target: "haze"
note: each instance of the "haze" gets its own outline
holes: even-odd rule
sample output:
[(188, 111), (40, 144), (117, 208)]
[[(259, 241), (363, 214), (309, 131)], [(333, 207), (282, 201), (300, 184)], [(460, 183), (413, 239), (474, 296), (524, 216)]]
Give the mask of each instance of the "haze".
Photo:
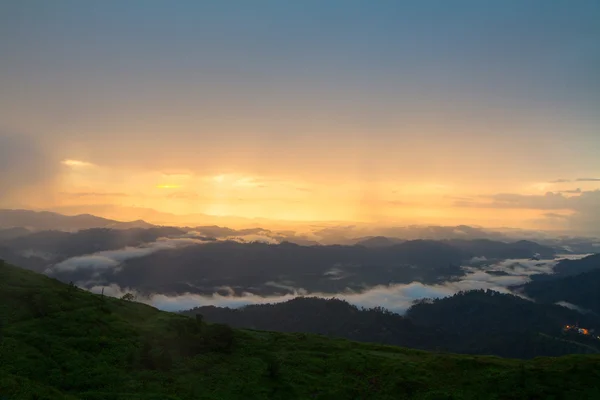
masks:
[(0, 2), (0, 207), (58, 211), (67, 214), (88, 213), (124, 220), (143, 218), (154, 223), (160, 213), (262, 218), (291, 225), (317, 221), (381, 224), (473, 224), (489, 227), (506, 226), (590, 234), (600, 232), (600, 79), (600, 1), (565, 1), (334, 1), (103, 1), (99, 2), (18, 0)]

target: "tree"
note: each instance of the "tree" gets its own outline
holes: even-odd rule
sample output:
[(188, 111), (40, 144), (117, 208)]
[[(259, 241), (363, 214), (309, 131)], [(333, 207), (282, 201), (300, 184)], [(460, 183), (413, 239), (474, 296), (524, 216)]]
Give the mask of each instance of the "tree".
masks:
[(121, 297), (121, 299), (127, 301), (131, 301), (135, 300), (135, 296), (131, 293), (127, 293)]

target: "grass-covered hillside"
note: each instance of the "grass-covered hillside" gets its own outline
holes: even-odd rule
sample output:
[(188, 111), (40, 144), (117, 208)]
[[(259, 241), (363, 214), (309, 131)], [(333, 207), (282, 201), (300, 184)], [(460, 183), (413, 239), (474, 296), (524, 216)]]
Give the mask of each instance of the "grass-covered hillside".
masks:
[(600, 399), (600, 356), (573, 356), (522, 361), (487, 357), (438, 354), (387, 346), (364, 344), (310, 335), (231, 330), (227, 326), (207, 324), (201, 320), (163, 312), (141, 304), (94, 295), (35, 273), (3, 264), (0, 269), (0, 399), (15, 399), (245, 399), (468, 399)]

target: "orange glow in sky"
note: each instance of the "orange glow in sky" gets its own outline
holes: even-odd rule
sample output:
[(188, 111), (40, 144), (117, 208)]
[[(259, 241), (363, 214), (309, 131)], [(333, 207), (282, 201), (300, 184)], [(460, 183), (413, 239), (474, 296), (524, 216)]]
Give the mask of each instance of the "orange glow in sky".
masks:
[(0, 208), (28, 208), (69, 213), (89, 213), (119, 219), (146, 219), (151, 222), (202, 222), (201, 214), (220, 216), (226, 226), (238, 221), (225, 216), (302, 222), (315, 221), (384, 224), (465, 224), (548, 229), (600, 234), (600, 125), (598, 79), (599, 9), (595, 3), (548, 2), (541, 13), (537, 2), (464, 2), (450, 7), (444, 2), (353, 2), (334, 0), (326, 2), (283, 1), (258, 7), (252, 2), (186, 2), (174, 8), (169, 2), (151, 2), (142, 8), (135, 2), (54, 2), (46, 7), (31, 7), (27, 2), (13, 1), (2, 7), (0, 45)]

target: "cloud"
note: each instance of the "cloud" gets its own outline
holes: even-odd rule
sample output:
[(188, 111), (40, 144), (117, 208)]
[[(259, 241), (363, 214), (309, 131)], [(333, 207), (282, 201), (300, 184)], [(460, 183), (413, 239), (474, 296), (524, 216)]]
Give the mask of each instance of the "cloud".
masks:
[(517, 208), (540, 209), (556, 210), (557, 209), (568, 209), (572, 207), (569, 201), (569, 198), (560, 193), (548, 192), (543, 195), (525, 195), (505, 193), (494, 195), (487, 197), (493, 201), (491, 205), (495, 208)]
[[(311, 296), (325, 298), (333, 297), (345, 300), (354, 305), (371, 308), (372, 307), (381, 306), (395, 312), (403, 313), (412, 305), (415, 300), (426, 298), (440, 298), (450, 296), (462, 290), (481, 289), (492, 289), (507, 293), (510, 291), (505, 286), (523, 283), (524, 279), (504, 277), (495, 277), (487, 274), (481, 273), (459, 282), (442, 285), (428, 285), (418, 282), (403, 285), (381, 286), (376, 286), (362, 292), (356, 292), (348, 291), (336, 294), (315, 292), (310, 293), (301, 288), (297, 288), (288, 294), (277, 296), (262, 296), (246, 292), (239, 296), (223, 295), (216, 293), (208, 296), (189, 293), (173, 296), (161, 294), (156, 294), (145, 297), (138, 294), (138, 300), (165, 311), (179, 311), (196, 307), (210, 305), (235, 308), (253, 304), (264, 304), (284, 302), (300, 296)], [(117, 297), (128, 292), (137, 293), (133, 290), (120, 289), (113, 284), (110, 289)], [(87, 290), (98, 293), (101, 288), (97, 286)], [(286, 290), (294, 289), (285, 285)]]
[(159, 184), (161, 185), (157, 185), (156, 188), (161, 189), (176, 189), (181, 187), (181, 185), (167, 184)]
[[(281, 283), (270, 281), (263, 285), (268, 286), (288, 291), (292, 293), (296, 293), (302, 295), (308, 293), (306, 290), (302, 289), (298, 289), (292, 286)], [(232, 293), (235, 293), (232, 288)]]
[(589, 234), (600, 235), (600, 190), (593, 191), (585, 191), (579, 196), (570, 199), (574, 213), (567, 221), (568, 226), (570, 229), (579, 230)]
[(545, 213), (542, 215), (546, 218), (553, 219), (562, 220), (564, 221), (569, 219), (569, 215), (560, 214), (556, 213)]
[(164, 172), (160, 175), (164, 178), (168, 179), (185, 180), (193, 178), (193, 174), (188, 172), (175, 172), (171, 173), (167, 172)]
[[(464, 267), (467, 272), (460, 280), (446, 282), (442, 284), (428, 285), (418, 282), (413, 282), (408, 284), (386, 285), (375, 286), (360, 292), (348, 290), (334, 295), (330, 293), (308, 292), (304, 289), (294, 287), (288, 283), (266, 282), (270, 286), (282, 288), (290, 291), (289, 294), (277, 296), (262, 296), (247, 292), (235, 297), (233, 290), (225, 290), (229, 294), (224, 295), (217, 293), (210, 295), (201, 295), (189, 293), (173, 296), (162, 294), (155, 294), (148, 296), (142, 296), (138, 294), (138, 300), (166, 311), (179, 311), (201, 306), (215, 306), (237, 308), (247, 305), (256, 304), (264, 304), (284, 302), (300, 296), (310, 296), (326, 298), (336, 297), (355, 305), (369, 308), (379, 306), (401, 314), (405, 312), (416, 300), (428, 298), (441, 298), (451, 296), (457, 292), (480, 289), (489, 289), (505, 293), (512, 293), (510, 287), (523, 284), (530, 280), (532, 275), (543, 273), (548, 274), (553, 272), (553, 268), (559, 260), (539, 261), (534, 261), (526, 259), (514, 259), (500, 262), (487, 267), (485, 271), (471, 266)], [(120, 288), (114, 285), (108, 285), (105, 290), (105, 294), (117, 296), (121, 296), (128, 292), (136, 293), (135, 290)], [(102, 290), (102, 286), (95, 286), (89, 289), (97, 294)], [(580, 258), (584, 256), (570, 256), (570, 258)]]
[(415, 203), (408, 202), (399, 200), (389, 200), (391, 201), (387, 201), (387, 204), (394, 206), (411, 206), (415, 204)]
[(88, 255), (73, 257), (54, 265), (46, 270), (46, 273), (51, 274), (59, 272), (71, 272), (82, 269), (99, 270), (115, 268), (119, 266), (127, 260), (146, 256), (158, 251), (180, 248), (192, 245), (204, 244), (206, 241), (199, 239), (184, 237), (178, 238), (161, 238), (154, 242), (138, 247), (127, 247), (123, 249), (117, 250), (102, 251)]
[(577, 178), (573, 180), (569, 179), (558, 179), (548, 182), (551, 183), (560, 183), (579, 182), (600, 182), (600, 178)]
[[(542, 261), (526, 259), (508, 259), (499, 262), (493, 265), (486, 270), (490, 271), (503, 272), (511, 275), (528, 277), (537, 274), (551, 274), (555, 265), (558, 263), (558, 260), (550, 260)], [(578, 254), (575, 258), (579, 258)]]
[[(0, 201), (6, 202), (25, 197), (24, 193), (34, 196), (27, 191), (49, 187), (56, 177), (59, 171), (59, 162), (52, 154), (47, 152), (42, 144), (24, 135), (11, 134), (0, 131)], [(46, 199), (49, 193), (45, 193)]]
[(579, 188), (576, 189), (568, 190), (559, 191), (558, 193), (573, 194), (581, 194), (582, 192), (583, 191)]
[(586, 191), (581, 191), (577, 190), (574, 196), (565, 196), (564, 192), (548, 192), (543, 195), (527, 195), (507, 193), (496, 194), (491, 196), (482, 196), (486, 201), (458, 201), (453, 204), (457, 207), (498, 208), (514, 209), (553, 210), (561, 210), (570, 211), (573, 213), (565, 218), (557, 217), (560, 213), (547, 213), (548, 217), (556, 222), (562, 220), (562, 224), (561, 228), (568, 229), (579, 233), (594, 234), (592, 235), (600, 234), (600, 190)]
[(270, 244), (279, 244), (280, 240), (277, 239), (270, 236), (257, 234), (250, 234), (246, 235), (239, 235), (226, 237), (225, 240), (230, 240), (240, 242), (240, 243), (259, 242)]
[(471, 258), (470, 263), (479, 263), (487, 261), (487, 258), (484, 256), (480, 256), (482, 257), (475, 257)]
[(66, 196), (75, 198), (90, 197), (127, 197), (128, 195), (124, 193), (116, 192), (78, 192), (74, 193), (64, 192), (65, 193), (61, 193), (61, 194)]
[(96, 166), (92, 163), (79, 160), (68, 159), (61, 161), (61, 165), (62, 164), (69, 167), (76, 168), (87, 168)]
[[(72, 272), (83, 269), (94, 270), (101, 270), (117, 268), (129, 259), (145, 257), (157, 251), (174, 249), (194, 245), (203, 244), (214, 241), (203, 236), (201, 232), (191, 231), (175, 238), (161, 238), (154, 242), (137, 247), (128, 247), (117, 250), (109, 250), (81, 256), (73, 257), (54, 265), (47, 269), (46, 273), (51, 274), (61, 272)], [(269, 236), (256, 234), (233, 236), (223, 239), (241, 242), (261, 242), (271, 244), (279, 244), (278, 240)]]
[(579, 182), (600, 182), (600, 178), (577, 178), (576, 181)]
[(562, 301), (554, 303), (556, 304), (569, 309), (577, 311), (583, 314), (591, 312), (588, 310), (586, 310), (578, 306), (568, 302)]
[(170, 193), (165, 197), (172, 199), (193, 200), (200, 199), (200, 196), (195, 192), (173, 192), (175, 193)]

